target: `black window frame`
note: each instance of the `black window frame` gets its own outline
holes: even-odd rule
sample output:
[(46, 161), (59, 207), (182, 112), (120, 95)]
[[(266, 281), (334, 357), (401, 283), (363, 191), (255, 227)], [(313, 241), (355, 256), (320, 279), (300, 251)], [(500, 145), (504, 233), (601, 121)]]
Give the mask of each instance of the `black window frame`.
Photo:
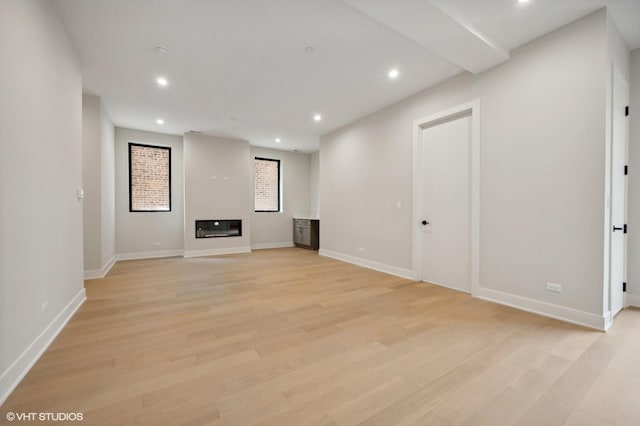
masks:
[[(172, 156), (171, 147), (165, 146), (153, 145), (133, 142), (129, 142), (128, 145), (129, 188), (129, 212), (134, 213), (164, 213), (172, 211)], [(132, 146), (136, 146), (148, 148), (159, 149), (168, 151), (168, 180), (169, 202), (169, 206), (168, 210), (134, 210), (133, 207), (132, 178), (132, 152), (131, 150)]]
[(282, 212), (282, 205), (281, 194), (282, 190), (281, 183), (282, 185), (281, 170), (281, 159), (276, 159), (261, 157), (254, 157), (254, 163), (255, 165), (255, 160), (268, 161), (277, 163), (278, 185), (278, 192), (277, 190), (278, 197), (277, 210), (256, 210), (255, 200), (256, 190), (256, 182), (255, 167), (254, 170), (254, 212), (259, 213), (278, 213)]

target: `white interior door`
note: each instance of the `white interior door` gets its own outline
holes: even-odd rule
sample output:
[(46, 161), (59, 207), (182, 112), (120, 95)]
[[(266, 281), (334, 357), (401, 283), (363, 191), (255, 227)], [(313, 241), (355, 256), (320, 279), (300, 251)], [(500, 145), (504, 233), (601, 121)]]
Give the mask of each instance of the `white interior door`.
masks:
[(612, 225), (611, 235), (610, 290), (611, 316), (616, 314), (623, 308), (623, 282), (625, 281), (626, 243), (625, 225), (626, 221), (626, 178), (624, 170), (626, 162), (627, 140), (627, 126), (626, 107), (628, 103), (628, 87), (621, 76), (617, 75), (614, 79), (613, 90), (612, 157), (611, 219)]
[(421, 211), (423, 216), (422, 235), (422, 280), (428, 282), (471, 293), (471, 187), (470, 183), (471, 161), (471, 115), (466, 115), (422, 130), (421, 144), (422, 194), (422, 206)]

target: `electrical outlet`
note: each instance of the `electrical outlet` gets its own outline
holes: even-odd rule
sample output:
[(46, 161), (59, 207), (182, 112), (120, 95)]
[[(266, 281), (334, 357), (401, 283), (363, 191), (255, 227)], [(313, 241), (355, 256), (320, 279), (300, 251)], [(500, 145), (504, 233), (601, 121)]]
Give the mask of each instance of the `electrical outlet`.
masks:
[(154, 245), (156, 247), (160, 247), (162, 245), (161, 242), (155, 242)]
[(562, 286), (559, 284), (558, 284), (547, 282), (546, 287), (547, 291), (559, 293), (563, 292), (562, 291)]
[(42, 303), (41, 310), (41, 314), (43, 315), (47, 313), (48, 307), (48, 301), (46, 301)]
[(364, 252), (364, 248), (363, 247), (359, 247), (358, 250), (360, 253)]

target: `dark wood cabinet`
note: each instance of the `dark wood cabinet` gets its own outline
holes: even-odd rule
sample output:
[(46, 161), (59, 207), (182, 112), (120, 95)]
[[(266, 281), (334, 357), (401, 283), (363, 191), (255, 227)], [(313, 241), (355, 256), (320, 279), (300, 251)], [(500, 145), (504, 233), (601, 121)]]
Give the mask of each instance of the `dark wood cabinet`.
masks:
[(293, 218), (293, 241), (295, 246), (315, 250), (319, 249), (319, 219), (311, 219)]

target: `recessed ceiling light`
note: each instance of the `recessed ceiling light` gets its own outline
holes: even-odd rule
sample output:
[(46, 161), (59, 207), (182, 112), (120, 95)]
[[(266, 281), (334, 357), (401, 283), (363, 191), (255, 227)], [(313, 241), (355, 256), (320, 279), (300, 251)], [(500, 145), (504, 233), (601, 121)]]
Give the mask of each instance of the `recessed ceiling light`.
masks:
[(168, 86), (168, 80), (164, 77), (158, 77), (156, 80), (156, 82), (159, 86), (164, 87)]
[(307, 46), (309, 47), (306, 47), (304, 51), (306, 52), (304, 53), (310, 54), (314, 52), (314, 48), (311, 46)]
[(275, 141), (276, 143), (280, 143), (281, 141), (281, 139), (280, 138), (276, 138)]
[(391, 69), (388, 73), (388, 77), (391, 79), (396, 79), (399, 75), (399, 71), (396, 69)]
[(160, 118), (156, 120), (156, 122), (158, 125), (162, 125), (164, 124), (164, 120)]
[(522, 3), (526, 3), (530, 1), (528, 0), (518, 0), (518, 2), (522, 4)]
[(314, 120), (314, 121), (318, 122), (322, 120), (322, 116), (319, 114), (315, 114), (313, 118)]

